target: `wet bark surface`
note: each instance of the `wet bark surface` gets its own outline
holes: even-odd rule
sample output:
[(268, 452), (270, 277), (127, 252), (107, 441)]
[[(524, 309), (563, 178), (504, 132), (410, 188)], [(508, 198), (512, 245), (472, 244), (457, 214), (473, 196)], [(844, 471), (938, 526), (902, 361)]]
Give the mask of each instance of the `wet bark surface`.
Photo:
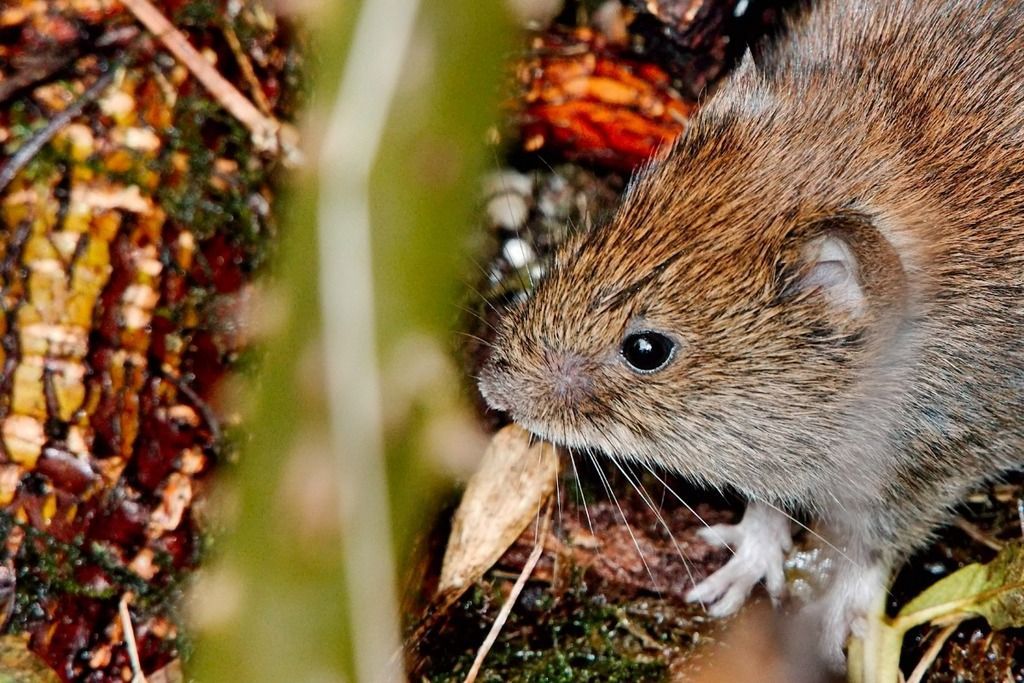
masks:
[[(234, 426), (216, 397), (225, 375), (245, 362), (248, 328), (240, 313), (249, 299), (251, 282), (273, 249), (275, 230), (271, 208), (276, 157), (255, 152), (249, 134), (184, 67), (116, 1), (6, 2), (0, 12), (0, 297), (0, 562), (13, 576), (4, 629), (9, 633), (30, 633), (30, 648), (65, 680), (120, 681), (133, 675), (124, 630), (132, 627), (142, 671), (148, 674), (179, 658), (187, 642), (179, 616), (181, 590), (205, 553), (204, 525), (198, 505), (214, 471), (233, 456)], [(300, 66), (289, 29), (259, 5), (178, 1), (159, 4), (177, 30), (271, 116), (293, 117)], [(129, 606), (129, 621), (118, 612), (122, 600)]]

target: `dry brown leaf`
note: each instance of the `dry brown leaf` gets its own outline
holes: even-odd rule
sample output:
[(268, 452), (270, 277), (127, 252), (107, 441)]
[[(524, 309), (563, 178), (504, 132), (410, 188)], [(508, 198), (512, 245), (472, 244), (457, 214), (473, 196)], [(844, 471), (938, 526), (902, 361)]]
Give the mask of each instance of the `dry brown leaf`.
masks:
[(510, 425), (497, 433), (487, 448), (478, 470), (470, 480), (454, 518), (443, 563), (438, 591), (439, 595), (459, 594), (491, 567), (531, 522), (537, 520), (539, 511), (554, 489), (559, 466), (556, 447), (547, 442), (532, 439), (530, 434), (516, 425)]
[(28, 634), (17, 634), (0, 637), (0, 683), (56, 683), (60, 680), (55, 673), (35, 654), (28, 649)]

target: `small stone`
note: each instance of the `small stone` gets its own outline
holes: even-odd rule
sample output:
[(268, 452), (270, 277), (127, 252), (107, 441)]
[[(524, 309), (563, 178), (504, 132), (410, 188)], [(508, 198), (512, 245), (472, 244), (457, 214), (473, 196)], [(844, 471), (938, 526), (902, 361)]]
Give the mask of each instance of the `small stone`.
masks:
[(537, 258), (531, 246), (526, 242), (519, 238), (514, 238), (505, 242), (503, 249), (503, 256), (513, 268), (522, 268), (532, 263)]

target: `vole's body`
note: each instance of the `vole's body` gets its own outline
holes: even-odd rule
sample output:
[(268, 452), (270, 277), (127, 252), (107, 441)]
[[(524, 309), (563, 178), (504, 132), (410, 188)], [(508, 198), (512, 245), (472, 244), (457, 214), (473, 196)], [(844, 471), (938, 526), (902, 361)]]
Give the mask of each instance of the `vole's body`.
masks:
[[(923, 541), (967, 488), (1024, 460), (1024, 2), (1012, 0), (868, 0), (825, 2), (793, 27), (784, 41), (756, 66), (748, 60), (700, 112), (670, 155), (635, 181), (614, 221), (563, 246), (533, 297), (507, 317), (480, 385), (487, 399), (533, 430), (556, 441), (664, 466), (717, 485), (732, 485), (756, 500), (809, 510), (819, 515), (854, 567), (838, 575), (832, 594), (836, 623), (865, 608), (887, 572)], [(665, 367), (646, 375), (629, 368), (619, 351), (625, 336), (653, 329), (675, 342), (675, 354)]]

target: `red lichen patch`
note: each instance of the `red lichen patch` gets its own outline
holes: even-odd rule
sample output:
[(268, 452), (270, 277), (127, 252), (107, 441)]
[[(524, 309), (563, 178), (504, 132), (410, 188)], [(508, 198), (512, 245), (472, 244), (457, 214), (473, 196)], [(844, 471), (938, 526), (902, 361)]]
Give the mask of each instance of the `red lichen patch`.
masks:
[(646, 160), (659, 148), (672, 141), (681, 131), (694, 105), (684, 101), (671, 86), (668, 74), (658, 66), (624, 58), (610, 49), (602, 37), (589, 29), (578, 29), (570, 33), (551, 33), (533, 38), (529, 55), (516, 69), (522, 89), (522, 108), (517, 117), (523, 150), (534, 153), (552, 151), (568, 158), (620, 170), (631, 170)]
[(533, 36), (515, 71), (519, 88), (514, 97), (511, 120), (519, 149), (528, 155), (539, 154), (548, 159), (565, 159), (608, 170), (631, 172), (669, 144), (681, 132), (701, 97), (706, 95), (734, 61), (750, 36), (759, 34), (778, 21), (778, 3), (740, 3), (736, 0), (627, 0), (622, 3), (605, 3), (593, 12), (572, 2), (562, 16), (588, 17), (589, 26), (556, 25)]

